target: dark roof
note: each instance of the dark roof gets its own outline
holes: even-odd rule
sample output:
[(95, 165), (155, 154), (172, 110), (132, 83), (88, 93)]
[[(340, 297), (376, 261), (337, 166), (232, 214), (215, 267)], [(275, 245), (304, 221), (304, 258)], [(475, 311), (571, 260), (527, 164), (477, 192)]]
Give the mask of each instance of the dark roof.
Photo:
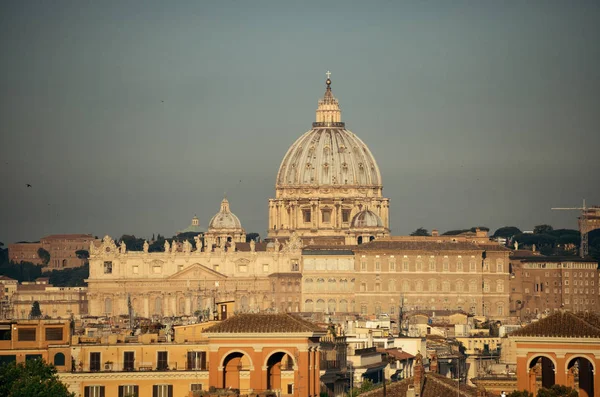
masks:
[(324, 330), (313, 323), (291, 314), (239, 314), (228, 319), (205, 330), (206, 333), (286, 333), (309, 332), (326, 332)]
[(550, 337), (596, 338), (600, 338), (600, 319), (597, 315), (590, 313), (581, 313), (575, 314), (571, 312), (558, 312), (510, 333), (510, 336)]
[(358, 246), (355, 251), (388, 249), (399, 250), (416, 250), (435, 251), (433, 250), (442, 251), (463, 251), (467, 250), (476, 251), (482, 251), (482, 248), (473, 243), (467, 242), (429, 241), (396, 241), (392, 240), (382, 241), (375, 240)]
[(511, 252), (512, 250), (502, 245), (495, 243), (478, 243), (477, 245), (482, 248), (483, 248), (487, 251), (496, 251), (507, 252)]
[[(458, 384), (456, 380), (450, 379), (435, 373), (428, 372), (424, 376), (424, 380), (421, 392), (421, 397), (430, 397), (453, 396), (457, 394), (457, 390)], [(407, 393), (409, 387), (414, 385), (414, 376), (400, 381), (391, 383), (387, 390), (387, 395), (395, 397), (406, 397)], [(460, 397), (473, 397), (477, 396), (477, 389), (473, 387), (462, 384), (460, 386)], [(383, 396), (383, 387), (367, 393), (368, 397), (378, 397)]]
[(16, 280), (4, 275), (1, 275), (0, 278), (0, 280), (14, 281), (18, 281)]
[[(248, 252), (251, 251), (250, 244), (249, 242), (239, 242), (241, 243), (236, 243), (236, 251)], [(255, 251), (266, 251), (267, 244), (268, 243), (263, 241), (261, 242), (255, 243)]]
[(521, 258), (521, 262), (527, 263), (538, 262), (556, 263), (565, 262), (574, 262), (593, 263), (597, 263), (599, 262), (590, 257), (583, 258), (576, 256), (530, 256), (522, 259)]
[(346, 255), (353, 256), (354, 252), (347, 246), (343, 246), (346, 248), (335, 248), (329, 247), (320, 249), (313, 246), (309, 247), (311, 248), (303, 249), (302, 254), (307, 256), (314, 255)]
[(67, 240), (78, 239), (76, 240), (83, 239), (95, 239), (93, 235), (89, 234), (53, 234), (55, 235), (50, 235), (42, 238), (41, 240), (47, 240), (54, 239)]

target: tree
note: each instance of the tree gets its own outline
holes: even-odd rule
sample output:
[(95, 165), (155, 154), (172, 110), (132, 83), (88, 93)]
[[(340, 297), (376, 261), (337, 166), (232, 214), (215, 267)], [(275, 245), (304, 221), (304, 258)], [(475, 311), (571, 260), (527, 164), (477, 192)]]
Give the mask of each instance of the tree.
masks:
[(34, 301), (31, 308), (30, 314), (30, 318), (33, 319), (38, 319), (42, 317), (42, 313), (40, 307), (40, 305), (38, 301)]
[(76, 253), (76, 255), (79, 259), (83, 259), (85, 260), (89, 259), (89, 251), (85, 250), (78, 250), (74, 253)]
[(536, 234), (548, 234), (548, 233), (553, 231), (553, 227), (549, 225), (545, 224), (541, 224), (543, 225), (538, 225), (534, 227), (533, 233)]
[(492, 236), (494, 238), (510, 238), (518, 234), (522, 233), (522, 231), (518, 228), (514, 226), (505, 226), (496, 230)]
[(430, 236), (430, 234), (428, 230), (422, 227), (420, 227), (410, 234), (410, 236)]
[(253, 240), (256, 242), (257, 242), (260, 240), (260, 236), (259, 233), (251, 232), (253, 233), (250, 233), (246, 234), (246, 242), (249, 242)]
[(13, 397), (28, 397), (32, 396), (41, 397), (75, 397), (75, 394), (69, 392), (66, 386), (58, 378), (55, 367), (46, 363), (42, 360), (34, 359), (36, 360), (27, 360), (23, 363), (17, 364), (14, 362), (0, 366), (0, 396)]
[(533, 394), (525, 390), (521, 391), (514, 391), (507, 395), (507, 397), (533, 397)]
[(136, 238), (135, 235), (122, 235), (120, 239), (119, 238), (119, 242), (124, 242), (127, 248), (127, 250), (132, 251), (143, 251), (144, 239), (140, 238)]
[(50, 253), (46, 250), (44, 248), (40, 247), (37, 252), (38, 256), (42, 261), (44, 265), (47, 265), (49, 263), (50, 259)]
[(578, 391), (566, 386), (562, 385), (555, 384), (549, 388), (541, 388), (538, 392), (537, 397), (578, 397), (579, 395)]

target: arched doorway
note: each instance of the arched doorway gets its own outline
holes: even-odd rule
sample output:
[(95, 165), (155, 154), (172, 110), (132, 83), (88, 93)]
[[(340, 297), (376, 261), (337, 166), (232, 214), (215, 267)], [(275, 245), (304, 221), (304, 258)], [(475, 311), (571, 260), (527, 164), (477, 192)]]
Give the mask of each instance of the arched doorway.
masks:
[(240, 352), (235, 352), (226, 356), (224, 360), (223, 368), (223, 388), (240, 389), (240, 376), (242, 371), (249, 369), (247, 363), (244, 363), (244, 354)]
[(567, 385), (579, 391), (579, 397), (590, 397), (594, 396), (594, 370), (593, 365), (586, 357), (577, 357), (570, 360), (567, 365)]
[(550, 358), (543, 356), (537, 356), (532, 359), (529, 364), (529, 380), (530, 388), (529, 390), (533, 392), (539, 390), (540, 387), (549, 388), (555, 384), (555, 366), (553, 362)]
[(279, 390), (286, 394), (287, 390), (287, 383), (282, 382), (282, 372), (287, 371), (293, 371), (294, 365), (292, 358), (287, 354), (283, 352), (277, 352), (270, 356), (267, 361), (267, 389), (274, 391)]

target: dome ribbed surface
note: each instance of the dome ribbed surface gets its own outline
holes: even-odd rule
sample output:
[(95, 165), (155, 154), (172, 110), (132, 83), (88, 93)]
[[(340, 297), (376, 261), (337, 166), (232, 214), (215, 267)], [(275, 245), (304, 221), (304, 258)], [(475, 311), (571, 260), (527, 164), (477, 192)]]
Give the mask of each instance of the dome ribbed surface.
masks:
[(378, 215), (371, 211), (367, 209), (360, 212), (355, 215), (352, 220), (351, 224), (353, 228), (381, 227), (383, 227), (383, 223), (381, 219)]
[(242, 229), (241, 223), (238, 217), (230, 211), (229, 207), (229, 203), (227, 199), (223, 199), (220, 211), (214, 215), (209, 224), (209, 229)]
[(353, 133), (343, 128), (314, 128), (301, 136), (289, 149), (280, 166), (277, 179), (277, 186), (317, 185), (378, 187), (382, 185), (381, 175), (374, 157), (364, 142)]

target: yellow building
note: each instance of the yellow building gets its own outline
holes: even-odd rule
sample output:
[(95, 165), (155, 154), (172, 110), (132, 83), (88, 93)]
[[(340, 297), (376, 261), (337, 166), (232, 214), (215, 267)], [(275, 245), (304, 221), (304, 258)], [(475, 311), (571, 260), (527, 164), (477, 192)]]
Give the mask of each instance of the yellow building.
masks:
[(82, 315), (86, 315), (88, 304), (86, 287), (55, 287), (47, 283), (49, 278), (39, 278), (33, 282), (24, 282), (18, 285), (17, 290), (12, 296), (11, 301), (13, 309), (13, 318), (24, 319), (29, 318), (33, 302), (37, 301), (39, 303), (41, 312), (43, 317), (47, 316), (54, 319), (80, 318)]

